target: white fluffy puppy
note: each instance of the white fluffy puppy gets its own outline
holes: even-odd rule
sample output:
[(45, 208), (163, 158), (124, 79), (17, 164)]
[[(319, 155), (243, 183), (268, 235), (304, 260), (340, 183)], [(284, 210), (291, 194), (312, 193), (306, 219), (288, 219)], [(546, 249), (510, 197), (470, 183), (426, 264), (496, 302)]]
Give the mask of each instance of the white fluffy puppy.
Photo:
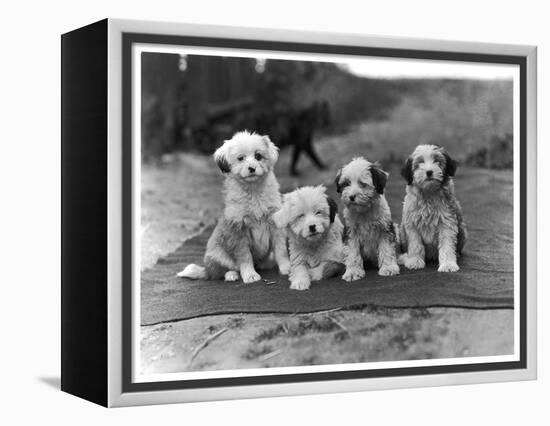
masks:
[(401, 236), (404, 254), (400, 256), (399, 262), (409, 269), (420, 269), (425, 267), (426, 260), (439, 260), (439, 272), (453, 272), (458, 271), (457, 257), (461, 252), (466, 240), (466, 229), (463, 218), (461, 206), (455, 196), (453, 178), (456, 171), (457, 164), (444, 149), (435, 145), (419, 145), (407, 160), (402, 170), (402, 175), (407, 181), (406, 193), (404, 201), (401, 229)]
[(341, 199), (345, 206), (343, 215), (346, 228), (347, 251), (346, 256), (346, 271), (342, 278), (347, 281), (359, 280), (365, 276), (364, 261), (378, 266), (378, 275), (387, 276), (399, 274), (396, 251), (397, 246), (396, 235), (396, 227), (392, 219), (390, 209), (384, 195), (384, 190), (389, 175), (376, 164), (370, 162), (362, 157), (354, 159), (339, 171), (335, 180), (337, 192), (341, 194)]
[(290, 288), (296, 290), (307, 290), (312, 282), (336, 275), (343, 270), (344, 255), (343, 234), (343, 226), (337, 215), (337, 203), (325, 194), (327, 188), (323, 186), (309, 187), (300, 188), (283, 196), (283, 207), (273, 215), (274, 222), (280, 228), (284, 228), (288, 231), (290, 260)]
[(226, 281), (235, 281), (239, 279), (239, 273), (244, 283), (256, 282), (262, 278), (256, 271), (255, 266), (273, 267), (272, 258), (273, 253), (281, 274), (288, 274), (290, 267), (285, 233), (275, 226), (271, 218), (272, 214), (281, 208), (282, 201), (278, 182), (272, 170), (278, 158), (278, 150), (268, 137), (245, 131), (237, 133), (214, 153), (214, 159), (225, 176), (224, 189), (225, 207), (223, 216), (218, 222), (208, 242), (204, 259), (204, 266), (189, 264), (178, 276), (193, 279), (220, 279), (224, 277)]

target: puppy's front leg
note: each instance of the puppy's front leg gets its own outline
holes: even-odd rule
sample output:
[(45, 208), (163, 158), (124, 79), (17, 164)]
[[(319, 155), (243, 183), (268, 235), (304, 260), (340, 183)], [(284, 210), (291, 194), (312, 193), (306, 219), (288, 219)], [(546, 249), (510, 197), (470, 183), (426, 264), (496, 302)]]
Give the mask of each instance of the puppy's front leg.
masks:
[(255, 269), (252, 255), (249, 246), (244, 240), (236, 253), (237, 263), (240, 269), (240, 274), (244, 283), (250, 283), (258, 281), (261, 279), (261, 276), (257, 273)]
[(275, 257), (279, 270), (280, 274), (284, 275), (288, 275), (290, 271), (290, 264), (287, 245), (287, 237), (285, 229), (278, 229), (273, 227), (272, 231), (273, 239), (273, 249)]
[(301, 264), (291, 265), (289, 278), (291, 284), (289, 289), (300, 290), (305, 290), (309, 289), (311, 282), (309, 273), (308, 269), (305, 265), (300, 263)]
[(323, 274), (325, 266), (325, 262), (321, 262), (317, 267), (311, 268), (309, 270), (309, 274), (311, 281), (319, 281), (323, 279)]
[(398, 275), (400, 272), (399, 267), (397, 263), (396, 254), (395, 244), (391, 242), (388, 238), (384, 238), (379, 242), (378, 253), (378, 259), (379, 269), (378, 274), (382, 276), (387, 276)]
[(354, 236), (350, 236), (350, 238), (348, 242), (347, 251), (345, 258), (346, 271), (342, 277), (344, 280), (349, 282), (361, 279), (365, 277), (365, 271), (363, 265), (363, 259), (361, 253), (361, 248), (360, 244), (359, 239)]
[(455, 272), (459, 270), (459, 267), (457, 263), (456, 249), (457, 235), (457, 229), (446, 227), (440, 229), (438, 245), (439, 251), (438, 255), (439, 265), (438, 272)]
[(412, 226), (405, 226), (404, 229), (408, 243), (408, 252), (399, 256), (399, 262), (409, 269), (423, 269), (425, 266), (425, 248), (421, 237), (417, 229)]

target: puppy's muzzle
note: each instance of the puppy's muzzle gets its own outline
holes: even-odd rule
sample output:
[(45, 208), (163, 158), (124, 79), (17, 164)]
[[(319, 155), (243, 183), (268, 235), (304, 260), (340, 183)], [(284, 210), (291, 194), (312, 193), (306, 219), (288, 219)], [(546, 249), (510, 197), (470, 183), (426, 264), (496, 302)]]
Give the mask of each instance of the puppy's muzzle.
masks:
[(438, 186), (441, 180), (439, 175), (438, 175), (436, 171), (429, 169), (424, 170), (424, 175), (419, 177), (418, 183), (425, 187), (430, 188)]
[(367, 196), (363, 194), (358, 193), (354, 193), (347, 196), (342, 197), (343, 203), (350, 207), (354, 207), (359, 208), (367, 207), (369, 206), (371, 201), (370, 197)]
[(254, 181), (260, 178), (263, 174), (261, 168), (255, 165), (246, 165), (241, 174), (242, 177), (247, 180)]
[(315, 240), (319, 239), (323, 235), (322, 226), (321, 226), (317, 224), (309, 224), (305, 229), (306, 232), (303, 233), (303, 237), (309, 240)]

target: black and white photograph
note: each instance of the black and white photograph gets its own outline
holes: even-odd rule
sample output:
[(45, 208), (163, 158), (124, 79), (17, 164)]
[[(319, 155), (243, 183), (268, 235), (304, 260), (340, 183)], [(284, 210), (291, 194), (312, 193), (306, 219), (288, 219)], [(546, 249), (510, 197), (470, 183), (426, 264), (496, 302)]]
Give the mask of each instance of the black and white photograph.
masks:
[(317, 372), (347, 371), (519, 361), (519, 65), (509, 64), (193, 46), (142, 44), (132, 51), (132, 127), (134, 219), (132, 231), (135, 244), (132, 289), (132, 373), (134, 382), (145, 382)]

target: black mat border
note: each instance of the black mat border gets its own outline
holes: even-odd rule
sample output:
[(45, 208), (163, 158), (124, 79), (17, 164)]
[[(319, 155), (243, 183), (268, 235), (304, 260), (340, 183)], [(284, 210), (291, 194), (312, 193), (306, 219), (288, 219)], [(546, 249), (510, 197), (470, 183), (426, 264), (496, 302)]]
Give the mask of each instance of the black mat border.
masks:
[[(386, 48), (273, 41), (132, 33), (122, 33), (122, 95), (123, 139), (122, 181), (123, 185), (122, 210), (123, 217), (122, 238), (123, 247), (122, 324), (122, 389), (123, 393), (132, 392), (158, 391), (237, 386), (291, 383), (423, 375), (522, 369), (527, 368), (527, 283), (526, 279), (527, 239), (527, 192), (526, 158), (527, 130), (527, 58), (524, 56)], [(132, 233), (131, 210), (132, 206), (131, 131), (131, 108), (132, 104), (131, 89), (131, 72), (132, 46), (136, 43), (182, 45), (191, 46), (318, 53), (398, 58), (477, 62), (519, 65), (520, 69), (520, 304), (520, 361), (385, 369), (291, 374), (244, 377), (133, 383), (131, 375), (132, 370), (131, 295), (132, 271)]]

